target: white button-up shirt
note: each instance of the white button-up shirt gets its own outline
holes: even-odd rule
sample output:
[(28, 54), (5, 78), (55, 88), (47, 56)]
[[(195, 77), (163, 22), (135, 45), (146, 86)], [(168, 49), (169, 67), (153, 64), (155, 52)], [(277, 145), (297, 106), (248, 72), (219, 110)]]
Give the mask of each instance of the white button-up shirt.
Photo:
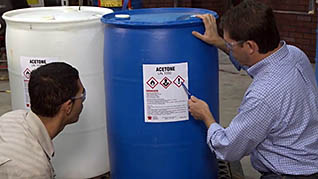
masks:
[(0, 178), (3, 179), (19, 178), (46, 179), (53, 178), (54, 174), (53, 168), (50, 161), (54, 153), (53, 143), (44, 125), (37, 115), (30, 111), (21, 110), (17, 110), (5, 114), (0, 117)]

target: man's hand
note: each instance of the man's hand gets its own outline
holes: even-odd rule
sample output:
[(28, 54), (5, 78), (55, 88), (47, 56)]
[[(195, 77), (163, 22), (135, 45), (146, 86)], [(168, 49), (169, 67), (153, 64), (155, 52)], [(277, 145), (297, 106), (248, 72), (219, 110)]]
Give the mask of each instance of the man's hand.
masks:
[(202, 100), (199, 99), (192, 95), (188, 102), (189, 107), (189, 111), (193, 117), (197, 120), (200, 120), (204, 121), (205, 125), (206, 125), (208, 129), (212, 123), (215, 123), (215, 121), (210, 111), (208, 104)]
[(199, 32), (193, 31), (192, 34), (196, 37), (205, 42), (211, 45), (213, 45), (220, 49), (224, 51), (226, 51), (226, 48), (225, 43), (223, 38), (219, 36), (217, 29), (217, 26), (215, 17), (211, 14), (205, 14), (203, 15), (196, 15), (196, 17), (201, 18), (203, 22), (205, 27), (205, 31), (204, 34), (200, 34)]

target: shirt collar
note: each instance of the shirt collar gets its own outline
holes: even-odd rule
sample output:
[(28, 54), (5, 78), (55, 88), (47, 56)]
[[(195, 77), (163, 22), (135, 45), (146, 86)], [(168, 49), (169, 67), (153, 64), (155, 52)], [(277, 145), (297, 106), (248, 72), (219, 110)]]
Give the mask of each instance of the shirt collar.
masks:
[(46, 128), (40, 119), (36, 114), (31, 111), (30, 111), (27, 113), (26, 120), (31, 130), (30, 131), (33, 136), (37, 139), (42, 148), (45, 152), (49, 159), (51, 160), (54, 154), (54, 147), (51, 139)]
[(286, 56), (289, 52), (287, 45), (285, 41), (281, 41), (280, 44), (282, 44), (281, 48), (279, 49), (275, 52), (269, 56), (263, 59), (257, 63), (247, 69), (247, 73), (252, 76), (254, 77), (259, 73), (265, 70), (267, 66), (268, 66), (271, 64), (276, 63)]

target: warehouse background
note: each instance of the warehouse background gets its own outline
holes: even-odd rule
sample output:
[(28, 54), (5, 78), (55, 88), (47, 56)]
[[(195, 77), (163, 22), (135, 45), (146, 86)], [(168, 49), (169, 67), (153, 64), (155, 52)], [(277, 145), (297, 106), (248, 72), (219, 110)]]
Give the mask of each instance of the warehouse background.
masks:
[[(313, 0), (258, 0), (269, 5), (274, 10), (277, 22), (281, 37), (284, 40), (289, 44), (295, 45), (304, 51), (309, 57), (311, 62), (314, 63), (315, 62), (316, 50), (317, 9), (315, 7), (315, 1)], [(232, 6), (234, 6), (243, 0), (178, 0), (180, 1), (172, 0), (143, 0), (142, 4), (144, 8), (169, 7), (186, 7), (203, 8), (212, 10), (217, 12), (221, 16), (227, 10)]]
[[(282, 39), (287, 41), (287, 43), (295, 45), (303, 50), (309, 56), (310, 61), (314, 63), (316, 55), (317, 17), (317, 5), (314, 0), (258, 0), (264, 2), (273, 8), (277, 21), (277, 23), (280, 33)], [(250, 81), (249, 77), (242, 72), (238, 73), (229, 62), (227, 56), (224, 54), (220, 56), (220, 80), (225, 84), (220, 84), (220, 100), (225, 102), (221, 103), (221, 113), (230, 116), (234, 116), (237, 107), (239, 106), (241, 98)], [(168, 7), (188, 7), (209, 9), (217, 12), (221, 17), (225, 11), (241, 2), (243, 0), (131, 0), (131, 8), (145, 8)], [(4, 36), (4, 28), (0, 28), (0, 82), (3, 81), (7, 80), (5, 47)], [(25, 0), (0, 0), (0, 15), (11, 8), (17, 9), (25, 6)], [(252, 169), (244, 166), (249, 165), (248, 158), (241, 160), (243, 168), (245, 167), (245, 178), (257, 178), (257, 172)], [(0, 104), (1, 107), (5, 101), (9, 101), (9, 95), (6, 94), (8, 87), (4, 86), (0, 83), (0, 93), (2, 89)], [(1, 2), (9, 2), (11, 1), (14, 7), (7, 7), (1, 6)], [(52, 1), (60, 2), (60, 0), (44, 0), (44, 2), (50, 2), (50, 5), (55, 5)], [(76, 5), (79, 0), (70, 0), (70, 5)], [(6, 108), (1, 108), (5, 111), (9, 110), (10, 106), (6, 103)], [(222, 125), (227, 126), (230, 121), (225, 121)], [(8, 100), (4, 100), (4, 95), (7, 95)], [(84, 4), (89, 2), (89, 0), (84, 0)], [(232, 95), (235, 90), (235, 96)], [(248, 170), (253, 170), (250, 172), (246, 172)], [(236, 100), (234, 104), (233, 100)], [(227, 107), (222, 107), (223, 105)]]
[[(308, 56), (311, 62), (314, 63), (316, 55), (317, 17), (317, 7), (315, 0), (259, 0), (269, 5), (274, 10), (281, 37), (284, 40), (288, 43), (296, 46), (303, 50)], [(239, 4), (242, 0), (131, 0), (129, 5), (133, 8), (146, 8), (169, 7), (188, 7), (209, 9), (217, 12), (221, 16), (231, 7)], [(1, 3), (11, 2), (11, 7), (4, 7), (0, 2), (0, 15), (7, 10), (14, 8), (15, 9), (25, 7), (26, 1), (22, 0), (5, 0)], [(0, 50), (0, 56), (3, 63), (5, 57), (4, 52), (4, 30), (3, 26), (0, 30)], [(93, 5), (97, 5), (99, 0), (69, 0), (71, 6), (81, 1), (84, 4)], [(44, 0), (44, 3), (51, 6), (60, 3), (60, 0)], [(0, 69), (6, 67), (0, 60)], [(3, 25), (4, 23), (0, 17), (0, 21)]]

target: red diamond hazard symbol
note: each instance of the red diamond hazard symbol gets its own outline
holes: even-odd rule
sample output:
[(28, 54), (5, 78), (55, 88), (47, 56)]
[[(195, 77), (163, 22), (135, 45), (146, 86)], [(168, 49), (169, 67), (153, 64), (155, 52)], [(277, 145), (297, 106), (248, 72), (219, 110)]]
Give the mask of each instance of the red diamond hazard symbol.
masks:
[(177, 87), (181, 87), (182, 83), (186, 82), (185, 81), (180, 75), (178, 75), (173, 82)]
[(153, 77), (151, 77), (146, 83), (147, 85), (153, 89), (154, 88), (158, 85), (158, 81)]
[(171, 84), (172, 83), (170, 79), (166, 77), (164, 77), (161, 81), (160, 83), (163, 87), (167, 89)]
[(30, 70), (27, 68), (26, 68), (23, 73), (26, 78), (29, 79), (30, 79), (31, 70)]

